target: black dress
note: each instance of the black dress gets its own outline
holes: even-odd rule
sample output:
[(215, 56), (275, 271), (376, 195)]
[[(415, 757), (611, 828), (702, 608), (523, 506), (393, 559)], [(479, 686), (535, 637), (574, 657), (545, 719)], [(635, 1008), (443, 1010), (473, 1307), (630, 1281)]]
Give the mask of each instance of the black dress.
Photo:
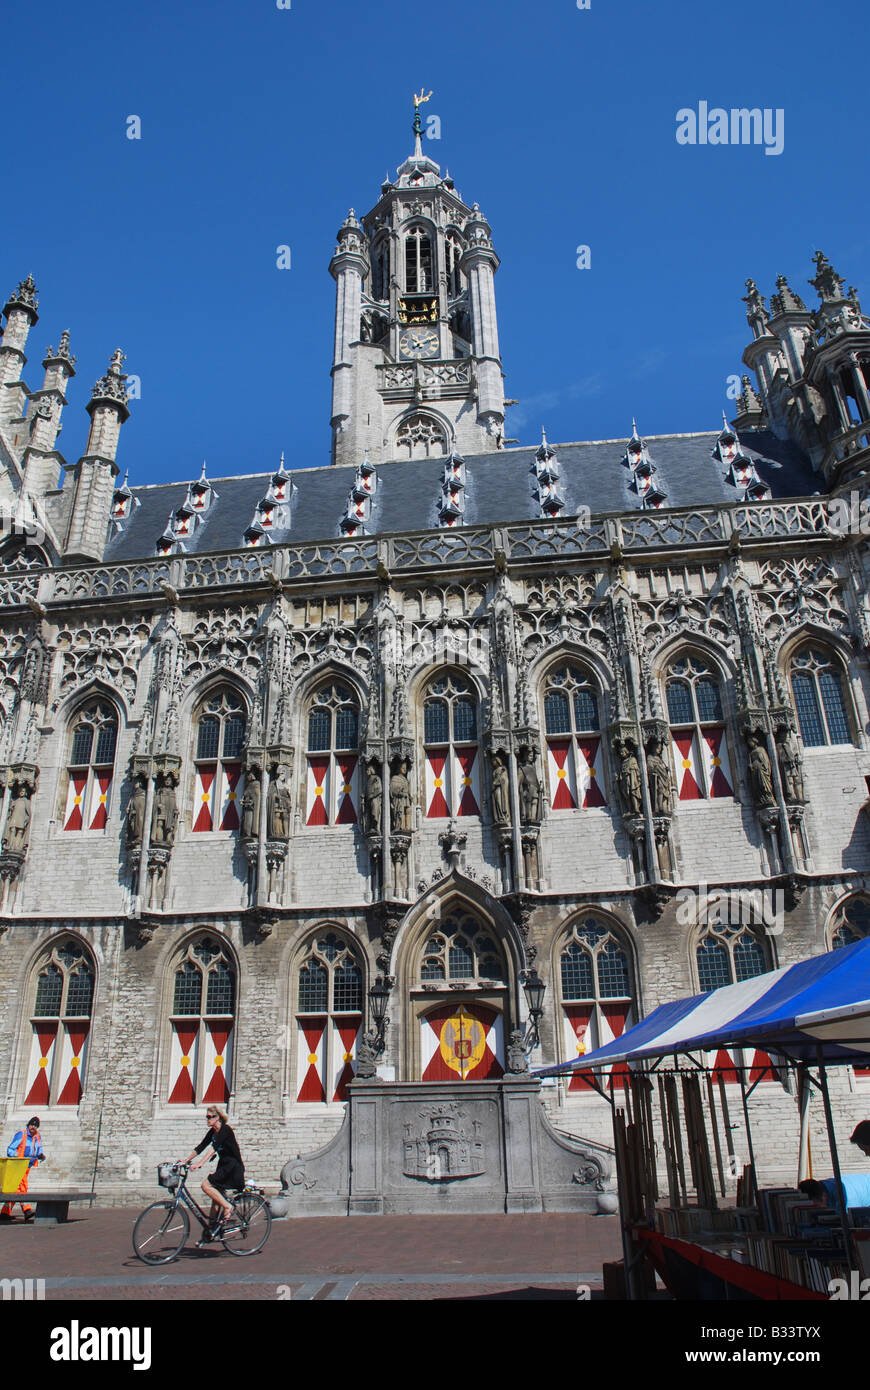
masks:
[(210, 1146), (214, 1149), (218, 1157), (218, 1165), (210, 1179), (212, 1185), (224, 1192), (228, 1189), (243, 1189), (245, 1180), (243, 1163), (236, 1138), (231, 1127), (224, 1123), (217, 1132), (209, 1130), (200, 1144), (196, 1146), (195, 1152), (201, 1153)]

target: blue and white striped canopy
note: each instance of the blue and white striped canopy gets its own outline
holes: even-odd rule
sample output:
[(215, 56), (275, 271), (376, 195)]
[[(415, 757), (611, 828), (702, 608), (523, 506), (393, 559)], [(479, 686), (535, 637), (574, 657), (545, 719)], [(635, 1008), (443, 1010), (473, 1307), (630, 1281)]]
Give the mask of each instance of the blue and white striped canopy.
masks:
[(793, 1058), (815, 1061), (820, 1044), (825, 1062), (866, 1063), (870, 1052), (870, 937), (852, 945), (714, 991), (665, 1004), (610, 1043), (569, 1063), (536, 1071), (536, 1075), (549, 1076), (574, 1070), (732, 1046), (776, 1051)]

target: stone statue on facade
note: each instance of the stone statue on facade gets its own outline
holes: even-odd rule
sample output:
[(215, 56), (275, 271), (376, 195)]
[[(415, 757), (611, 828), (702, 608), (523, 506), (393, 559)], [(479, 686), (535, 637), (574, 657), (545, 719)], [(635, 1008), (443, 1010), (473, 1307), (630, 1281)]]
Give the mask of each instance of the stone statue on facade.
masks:
[(290, 834), (292, 805), (291, 793), (287, 781), (288, 769), (286, 765), (280, 764), (269, 788), (267, 804), (267, 821), (268, 839), (278, 841), (288, 839)]
[(765, 739), (762, 733), (752, 734), (748, 764), (751, 790), (756, 804), (761, 808), (774, 806), (776, 801), (773, 789), (771, 763), (765, 744)]
[(801, 759), (792, 731), (787, 727), (780, 727), (776, 733), (777, 753), (786, 801), (791, 804), (801, 804), (805, 801)]
[(510, 792), (509, 775), (503, 754), (496, 752), (491, 755), (492, 769), (492, 801), (493, 819), (496, 825), (508, 826), (511, 822), (510, 807)]
[(2, 841), (2, 849), (4, 853), (23, 854), (27, 846), (31, 820), (31, 788), (24, 783), (19, 783), (16, 788), (14, 798), (11, 802)]
[(246, 839), (254, 839), (259, 837), (259, 828), (261, 793), (259, 777), (255, 774), (246, 782), (245, 787), (241, 800), (241, 838)]
[(383, 784), (377, 762), (372, 758), (367, 764), (365, 787), (363, 799), (363, 825), (365, 833), (375, 835), (380, 834), (382, 829), (383, 793)]
[(137, 847), (141, 845), (144, 833), (146, 800), (146, 790), (141, 780), (137, 779), (134, 786), (127, 808), (125, 838), (128, 847)]
[(529, 1073), (528, 1057), (524, 1043), (522, 1031), (518, 1029), (513, 1029), (510, 1035), (507, 1053), (507, 1065), (506, 1069), (508, 1074), (516, 1075)]
[(152, 815), (150, 842), (152, 847), (169, 847), (173, 845), (178, 816), (177, 802), (174, 778), (170, 775), (165, 775), (155, 793)]
[(390, 781), (390, 813), (392, 830), (399, 833), (409, 833), (411, 829), (411, 799), (410, 786), (407, 774), (409, 765), (407, 759), (401, 759), (394, 765), (397, 770), (393, 771)]
[(374, 1079), (377, 1074), (377, 1065), (381, 1050), (378, 1034), (373, 1030), (367, 1030), (360, 1039), (357, 1045), (355, 1076), (359, 1079)]
[(663, 755), (663, 740), (655, 735), (647, 746), (647, 773), (652, 812), (654, 816), (666, 816), (672, 814), (673, 806), (674, 787), (670, 769)]
[(518, 778), (518, 786), (521, 818), (524, 825), (539, 824), (542, 817), (542, 800), (541, 787), (536, 764), (534, 749), (527, 745), (521, 751)]
[(617, 776), (617, 783), (625, 814), (636, 817), (642, 813), (642, 797), (640, 767), (634, 745), (628, 741), (617, 740), (614, 745), (614, 751), (621, 762)]

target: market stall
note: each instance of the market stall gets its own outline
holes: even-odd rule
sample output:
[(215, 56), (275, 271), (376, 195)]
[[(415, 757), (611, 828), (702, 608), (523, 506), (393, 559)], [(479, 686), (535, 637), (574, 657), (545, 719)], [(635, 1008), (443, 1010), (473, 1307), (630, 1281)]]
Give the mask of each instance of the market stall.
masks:
[[(640, 1266), (647, 1258), (677, 1296), (770, 1298), (823, 1297), (830, 1281), (862, 1266), (859, 1251), (864, 1248), (845, 1208), (827, 1074), (830, 1065), (866, 1065), (870, 1051), (870, 939), (706, 994), (666, 1003), (613, 1042), (568, 1064), (540, 1071), (543, 1077), (580, 1069), (612, 1104), (628, 1297), (644, 1297)], [(764, 1072), (787, 1066), (795, 1076), (795, 1121), (804, 1124), (811, 1087), (821, 1094), (838, 1200), (837, 1212), (824, 1212), (793, 1189), (758, 1189), (748, 1101)], [(723, 1204), (727, 1173), (735, 1177), (728, 1099), (722, 1077), (703, 1058), (724, 1048), (744, 1049), (753, 1059), (752, 1066), (733, 1066), (746, 1128), (748, 1159), (737, 1176), (736, 1202)], [(653, 1095), (657, 1095), (668, 1203), (660, 1202)], [(691, 1266), (698, 1277), (680, 1279)], [(610, 1074), (607, 1088), (601, 1083), (604, 1070)]]

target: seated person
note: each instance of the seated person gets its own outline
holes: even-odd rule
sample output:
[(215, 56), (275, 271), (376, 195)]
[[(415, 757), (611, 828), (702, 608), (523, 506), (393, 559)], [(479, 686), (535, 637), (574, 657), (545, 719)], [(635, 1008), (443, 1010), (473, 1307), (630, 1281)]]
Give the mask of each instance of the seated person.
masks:
[[(870, 1207), (870, 1174), (854, 1173), (842, 1175), (842, 1185), (846, 1209)], [(798, 1183), (798, 1189), (815, 1202), (835, 1209), (837, 1205), (835, 1179), (831, 1178), (821, 1181), (806, 1179)]]

